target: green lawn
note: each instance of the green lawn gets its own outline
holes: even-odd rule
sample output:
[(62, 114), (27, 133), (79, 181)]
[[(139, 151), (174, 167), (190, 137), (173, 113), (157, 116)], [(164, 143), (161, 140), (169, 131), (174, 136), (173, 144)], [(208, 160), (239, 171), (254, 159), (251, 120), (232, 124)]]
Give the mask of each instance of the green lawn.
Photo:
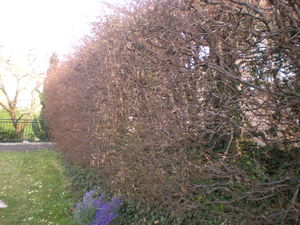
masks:
[(72, 224), (72, 208), (75, 204), (70, 200), (71, 196), (67, 189), (68, 185), (67, 180), (64, 174), (64, 170), (58, 153), (53, 151), (39, 150), (38, 151), (18, 152), (12, 152), (8, 151), (0, 152), (0, 199), (9, 205), (7, 208), (0, 208), (0, 225), (49, 225), (47, 224), (67, 225)]

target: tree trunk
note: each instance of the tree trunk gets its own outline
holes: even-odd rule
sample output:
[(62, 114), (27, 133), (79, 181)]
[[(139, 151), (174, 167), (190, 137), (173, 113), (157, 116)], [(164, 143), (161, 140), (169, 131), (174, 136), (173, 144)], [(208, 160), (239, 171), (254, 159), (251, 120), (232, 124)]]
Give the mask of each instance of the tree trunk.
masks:
[(26, 125), (26, 123), (20, 123), (19, 121), (21, 117), (19, 118), (17, 118), (17, 114), (16, 116), (15, 112), (9, 112), (10, 117), (12, 120), (13, 125), (17, 135), (19, 138), (23, 138), (24, 137), (24, 133)]

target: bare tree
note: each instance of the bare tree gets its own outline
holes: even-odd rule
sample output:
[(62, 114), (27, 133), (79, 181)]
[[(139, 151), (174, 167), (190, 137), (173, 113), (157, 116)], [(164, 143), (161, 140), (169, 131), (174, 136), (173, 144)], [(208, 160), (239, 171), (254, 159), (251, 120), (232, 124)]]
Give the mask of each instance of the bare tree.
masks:
[[(17, 66), (13, 64), (8, 60), (2, 60), (0, 75), (0, 105), (2, 109), (6, 111), (9, 115), (18, 136), (22, 137), (26, 124), (24, 123), (19, 123), (20, 120), (30, 118), (40, 105), (39, 101), (37, 97), (37, 92), (42, 86), (44, 75), (43, 73), (39, 73), (32, 68), (29, 72), (23, 71)], [(26, 101), (28, 102), (27, 106), (22, 108), (20, 111), (20, 101), (22, 97), (27, 97)], [(30, 61), (32, 62), (34, 59)]]

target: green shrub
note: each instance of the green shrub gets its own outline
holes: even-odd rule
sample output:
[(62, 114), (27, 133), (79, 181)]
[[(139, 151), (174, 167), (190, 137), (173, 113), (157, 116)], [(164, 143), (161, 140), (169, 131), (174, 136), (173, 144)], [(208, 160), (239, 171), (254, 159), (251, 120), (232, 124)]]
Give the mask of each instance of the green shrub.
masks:
[(37, 115), (39, 116), (35, 116), (34, 120), (33, 118), (32, 129), (33, 133), (35, 137), (42, 141), (49, 141), (49, 134), (48, 129), (44, 121), (44, 120), (41, 119), (41, 115)]
[(0, 142), (15, 141), (19, 141), (20, 139), (14, 129), (15, 128), (9, 129), (4, 129), (0, 127)]
[(102, 187), (101, 178), (101, 176), (99, 172), (94, 168), (88, 167), (89, 166), (76, 165), (71, 162), (67, 159), (65, 157), (64, 161), (65, 169), (65, 173), (69, 180), (71, 185), (70, 187), (72, 192), (74, 193), (74, 197), (75, 197), (77, 201), (81, 200), (85, 193), (86, 193), (91, 190), (95, 189), (100, 186)]
[[(124, 195), (122, 198), (123, 203), (118, 213), (118, 217), (110, 224), (138, 225), (159, 224), (168, 225), (203, 224), (212, 225), (221, 223), (222, 219), (207, 215), (207, 212), (199, 210), (195, 210), (185, 214), (172, 215), (163, 207), (154, 207), (144, 202), (142, 203), (127, 197)], [(86, 166), (76, 166), (65, 158), (65, 170), (66, 176), (70, 182), (70, 191), (74, 194), (72, 194), (74, 202), (79, 202), (86, 193), (90, 190), (95, 189), (101, 185), (101, 176), (98, 171), (93, 168)], [(94, 211), (90, 211), (91, 215), (86, 215), (90, 221), (90, 216), (94, 215)], [(107, 187), (106, 192), (109, 196), (113, 196), (113, 193), (109, 192)], [(76, 221), (71, 224), (77, 224)]]

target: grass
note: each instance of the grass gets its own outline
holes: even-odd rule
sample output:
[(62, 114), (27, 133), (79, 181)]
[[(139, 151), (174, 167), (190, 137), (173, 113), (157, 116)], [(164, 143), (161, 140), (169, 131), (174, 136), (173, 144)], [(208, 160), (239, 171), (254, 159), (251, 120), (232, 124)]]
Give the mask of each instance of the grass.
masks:
[(0, 225), (58, 225), (67, 225), (72, 224), (72, 208), (75, 204), (71, 199), (71, 195), (68, 190), (68, 185), (67, 180), (64, 174), (64, 168), (60, 159), (60, 155), (55, 151), (38, 150), (37, 151), (17, 152), (12, 152), (8, 151), (0, 152), (0, 199), (7, 203), (8, 207), (0, 210)]

